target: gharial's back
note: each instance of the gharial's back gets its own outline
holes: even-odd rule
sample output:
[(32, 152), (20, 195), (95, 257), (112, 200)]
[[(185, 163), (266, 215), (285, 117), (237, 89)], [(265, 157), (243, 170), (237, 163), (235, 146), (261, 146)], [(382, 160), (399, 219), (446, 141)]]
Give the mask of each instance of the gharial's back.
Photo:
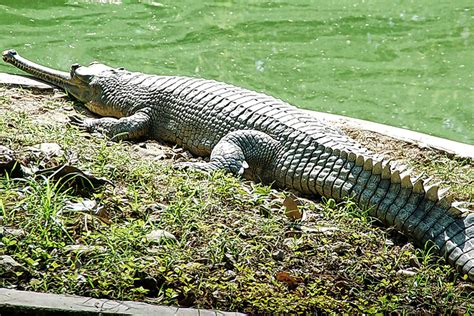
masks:
[(103, 91), (102, 102), (110, 103), (119, 108), (126, 104), (126, 108), (135, 111), (140, 108), (153, 107), (153, 121), (157, 122), (154, 137), (182, 145), (197, 155), (208, 155), (219, 140), (233, 130), (258, 130), (266, 133), (282, 143), (291, 147), (294, 138), (292, 134), (299, 132), (303, 133), (305, 138), (314, 140), (315, 144), (328, 144), (329, 147), (349, 150), (367, 154), (368, 151), (337, 129), (326, 124), (314, 117), (281, 100), (264, 94), (216, 81), (190, 77), (168, 76), (155, 76), (123, 70), (112, 70), (105, 80), (98, 80), (91, 83), (100, 85)]

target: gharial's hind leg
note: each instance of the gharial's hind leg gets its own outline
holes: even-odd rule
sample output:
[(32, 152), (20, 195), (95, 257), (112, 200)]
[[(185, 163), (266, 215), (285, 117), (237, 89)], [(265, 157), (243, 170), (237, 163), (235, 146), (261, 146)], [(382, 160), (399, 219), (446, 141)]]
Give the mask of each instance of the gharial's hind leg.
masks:
[(185, 162), (176, 164), (175, 167), (179, 168), (188, 167), (200, 170), (207, 171), (224, 170), (232, 173), (235, 175), (243, 175), (245, 171), (245, 177), (258, 178), (265, 175), (265, 173), (270, 171), (277, 155), (280, 149), (280, 145), (278, 141), (263, 132), (251, 130), (239, 130), (231, 132), (221, 139), (213, 149), (211, 153), (210, 161), (202, 163)]

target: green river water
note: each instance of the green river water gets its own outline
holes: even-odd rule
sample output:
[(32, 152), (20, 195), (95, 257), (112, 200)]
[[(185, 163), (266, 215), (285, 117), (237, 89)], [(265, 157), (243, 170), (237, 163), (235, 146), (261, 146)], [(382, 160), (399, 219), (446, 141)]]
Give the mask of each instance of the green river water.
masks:
[[(75, 62), (85, 64), (97, 60), (110, 65), (148, 73), (197, 76), (231, 83), (278, 97), (300, 107), (355, 117), (410, 129), (467, 143), (474, 144), (474, 5), (474, 1), (396, 0), (390, 1), (336, 0), (314, 1), (293, 0), (279, 1), (185, 1), (91, 0), (87, 1), (33, 0), (0, 0), (0, 50), (14, 48), (23, 56), (51, 67), (66, 70)], [(18, 72), (5, 64), (0, 62), (0, 72)]]

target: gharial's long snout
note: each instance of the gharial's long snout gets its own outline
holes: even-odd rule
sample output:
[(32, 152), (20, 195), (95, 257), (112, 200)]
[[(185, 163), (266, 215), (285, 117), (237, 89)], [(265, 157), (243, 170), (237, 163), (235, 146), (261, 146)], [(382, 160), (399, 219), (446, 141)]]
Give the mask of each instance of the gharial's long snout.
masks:
[(3, 60), (28, 73), (39, 79), (58, 86), (64, 89), (68, 89), (72, 83), (71, 81), (71, 77), (69, 73), (60, 71), (43, 66), (32, 62), (22, 57), (15, 51), (15, 50), (12, 49), (3, 51), (2, 56)]

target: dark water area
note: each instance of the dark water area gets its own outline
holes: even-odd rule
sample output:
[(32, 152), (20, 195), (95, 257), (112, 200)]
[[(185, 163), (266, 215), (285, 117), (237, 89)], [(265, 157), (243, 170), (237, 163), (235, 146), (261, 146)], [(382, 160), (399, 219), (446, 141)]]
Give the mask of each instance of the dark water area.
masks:
[[(467, 143), (474, 144), (474, 27), (474, 4), (471, 0), (443, 1), (422, 0), (412, 1), (346, 1), (342, 0), (314, 1), (291, 0), (283, 1), (148, 1), (92, 0), (88, 1), (30, 0), (0, 0), (0, 50), (15, 48), (22, 56), (51, 67), (66, 70), (74, 63), (87, 64), (95, 60), (113, 66), (154, 74), (195, 76), (223, 81), (266, 93), (303, 108), (345, 115), (414, 130)], [(0, 72), (19, 72), (6, 64), (0, 63)]]

